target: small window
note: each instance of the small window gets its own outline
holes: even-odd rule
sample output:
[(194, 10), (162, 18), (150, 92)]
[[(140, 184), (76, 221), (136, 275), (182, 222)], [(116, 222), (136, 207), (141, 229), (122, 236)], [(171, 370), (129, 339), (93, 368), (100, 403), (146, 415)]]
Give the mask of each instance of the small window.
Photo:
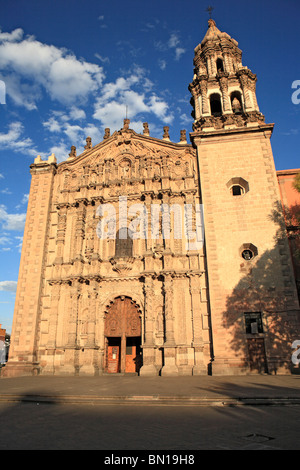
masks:
[(234, 187), (233, 185), (231, 189), (232, 191), (232, 195), (235, 196), (239, 196), (243, 194), (244, 194), (245, 191), (243, 187), (239, 185), (234, 185)]
[(262, 316), (261, 312), (257, 312), (253, 313), (245, 313), (245, 320), (246, 334), (259, 334), (264, 332), (263, 329), (263, 325)]

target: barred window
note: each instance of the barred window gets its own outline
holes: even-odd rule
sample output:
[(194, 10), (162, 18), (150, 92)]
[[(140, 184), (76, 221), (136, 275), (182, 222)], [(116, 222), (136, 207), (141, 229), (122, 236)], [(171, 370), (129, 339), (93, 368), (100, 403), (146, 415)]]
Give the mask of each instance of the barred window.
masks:
[(255, 312), (253, 313), (245, 313), (245, 318), (246, 334), (254, 334), (263, 333), (263, 327), (262, 316), (261, 312)]

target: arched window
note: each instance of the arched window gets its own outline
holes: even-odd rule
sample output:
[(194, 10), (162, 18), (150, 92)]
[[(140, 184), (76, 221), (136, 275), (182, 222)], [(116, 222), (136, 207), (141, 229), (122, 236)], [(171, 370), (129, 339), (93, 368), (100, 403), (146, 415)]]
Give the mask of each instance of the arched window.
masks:
[(115, 252), (115, 258), (133, 257), (133, 243), (132, 234), (130, 230), (126, 227), (123, 227), (118, 231), (116, 235)]
[(215, 93), (210, 96), (210, 100), (211, 114), (214, 116), (218, 116), (222, 115), (222, 111), (221, 98), (219, 94)]
[(218, 72), (221, 71), (223, 72), (224, 71), (224, 67), (223, 60), (220, 58), (218, 58), (216, 63), (217, 67), (217, 70)]

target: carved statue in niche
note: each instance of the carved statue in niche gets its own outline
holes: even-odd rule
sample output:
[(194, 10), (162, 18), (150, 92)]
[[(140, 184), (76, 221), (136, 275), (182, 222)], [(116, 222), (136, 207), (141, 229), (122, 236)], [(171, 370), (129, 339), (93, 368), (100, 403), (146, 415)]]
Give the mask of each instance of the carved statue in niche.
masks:
[(119, 166), (119, 177), (122, 179), (130, 179), (131, 177), (131, 161), (127, 158), (126, 158), (122, 160)]
[(157, 181), (158, 180), (160, 179), (161, 173), (161, 168), (159, 164), (157, 162), (154, 166), (154, 172), (153, 179)]

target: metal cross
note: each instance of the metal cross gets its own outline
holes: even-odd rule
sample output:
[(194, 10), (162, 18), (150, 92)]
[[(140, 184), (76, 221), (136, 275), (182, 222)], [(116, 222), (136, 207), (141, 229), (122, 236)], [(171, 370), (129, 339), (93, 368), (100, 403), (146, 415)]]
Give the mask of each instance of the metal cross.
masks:
[(209, 13), (210, 17), (211, 20), (212, 18), (212, 12), (214, 9), (214, 7), (210, 6), (205, 10)]

